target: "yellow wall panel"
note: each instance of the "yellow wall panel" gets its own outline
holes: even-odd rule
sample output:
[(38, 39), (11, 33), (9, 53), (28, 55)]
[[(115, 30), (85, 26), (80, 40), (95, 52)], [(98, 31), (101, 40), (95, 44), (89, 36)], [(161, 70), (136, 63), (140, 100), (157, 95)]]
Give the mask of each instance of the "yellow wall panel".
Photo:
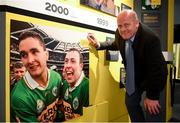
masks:
[(83, 121), (88, 122), (106, 122), (110, 121), (108, 119), (108, 111), (109, 113), (108, 108), (108, 102), (106, 101), (104, 101), (100, 103), (89, 107), (82, 109), (84, 110), (83, 114), (84, 115), (80, 117), (72, 120), (69, 121), (71, 122), (85, 122)]
[[(174, 34), (174, 14), (171, 13), (174, 13), (174, 0), (168, 0), (168, 45), (167, 43), (168, 48), (168, 52), (171, 52), (172, 54), (173, 50), (173, 44), (174, 36), (173, 38)], [(166, 97), (166, 121), (167, 121), (172, 117), (172, 113), (171, 98), (171, 94), (170, 96), (171, 92), (170, 83), (169, 84), (170, 80), (170, 77), (168, 76), (167, 86)], [(168, 73), (170, 70), (170, 66), (168, 66)]]
[[(90, 60), (89, 72), (90, 80), (90, 106), (86, 108), (84, 108), (84, 114), (83, 116), (76, 119), (70, 121), (76, 122), (75, 121), (79, 122), (79, 121), (83, 122), (100, 121), (106, 122), (109, 121), (117, 121), (115, 122), (121, 121), (126, 122), (124, 121), (129, 121), (128, 116), (128, 115), (125, 104), (125, 90), (124, 88), (120, 89), (119, 85), (120, 73), (120, 67), (123, 67), (122, 63), (121, 65), (121, 60), (117, 61), (106, 61), (106, 51), (96, 51), (94, 48), (90, 47), (90, 52), (89, 56)], [(21, 20), (26, 20), (40, 24), (50, 26), (48, 25), (53, 26), (59, 28), (66, 28), (66, 25), (62, 24), (53, 23), (53, 22), (49, 24), (44, 20), (39, 19), (25, 16), (11, 14), (7, 14), (7, 31), (6, 29), (7, 35), (6, 33), (7, 42), (9, 42), (10, 36), (9, 31), (10, 33), (10, 27), (8, 27), (11, 18)], [(80, 4), (79, 0), (58, 0), (58, 1), (75, 6), (79, 7), (79, 8), (97, 13), (101, 15), (104, 15), (109, 17), (110, 18), (116, 19), (116, 17), (108, 15), (104, 13), (97, 11), (94, 9), (80, 5)], [(9, 96), (7, 96), (6, 100), (7, 104), (6, 109), (6, 121), (10, 122), (10, 111)], [(103, 33), (91, 30), (93, 34), (94, 32), (97, 38), (97, 39), (101, 41), (105, 41), (106, 37)], [(131, 0), (123, 0), (124, 3), (131, 7), (133, 7), (133, 1)], [(9, 63), (10, 56), (8, 55), (10, 50), (8, 50), (6, 59)], [(107, 36), (114, 38), (114, 35), (110, 34), (108, 35), (107, 33)], [(7, 91), (9, 87), (9, 86), (7, 83), (6, 88)], [(72, 27), (71, 30), (76, 30), (76, 28)], [(9, 75), (9, 71), (7, 69), (7, 75)], [(9, 81), (9, 76), (5, 79)], [(88, 32), (88, 29), (83, 29)], [(10, 66), (6, 66), (7, 68)], [(10, 45), (7, 44), (9, 47)]]

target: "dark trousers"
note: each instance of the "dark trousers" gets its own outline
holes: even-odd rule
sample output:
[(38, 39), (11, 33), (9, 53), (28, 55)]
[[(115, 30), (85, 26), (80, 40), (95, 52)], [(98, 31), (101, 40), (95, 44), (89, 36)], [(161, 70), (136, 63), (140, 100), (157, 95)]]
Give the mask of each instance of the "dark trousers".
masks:
[[(130, 96), (126, 93), (125, 100), (126, 106), (132, 123), (133, 122), (146, 122), (144, 121), (153, 122), (162, 122), (163, 120), (162, 116), (162, 112), (160, 109), (160, 113), (156, 115), (151, 115), (148, 111), (144, 111), (144, 107), (143, 102), (144, 98), (142, 96), (143, 92), (141, 91), (136, 90), (135, 93)], [(142, 99), (142, 103), (141, 101)]]

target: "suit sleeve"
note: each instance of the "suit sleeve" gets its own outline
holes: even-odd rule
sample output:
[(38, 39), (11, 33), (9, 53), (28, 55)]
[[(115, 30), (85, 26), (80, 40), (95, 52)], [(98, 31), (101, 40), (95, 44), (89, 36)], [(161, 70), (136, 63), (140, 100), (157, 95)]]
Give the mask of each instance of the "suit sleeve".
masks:
[(162, 54), (160, 43), (160, 42), (159, 38), (155, 37), (149, 42), (148, 41), (147, 54), (148, 54), (147, 57), (148, 74), (147, 79), (147, 87), (146, 91), (147, 93), (147, 97), (150, 99), (155, 99), (153, 100), (159, 99), (160, 92), (164, 87), (166, 83), (167, 75), (167, 67), (164, 58)]
[(118, 50), (118, 44), (119, 38), (119, 34), (118, 30), (116, 30), (115, 35), (115, 40), (114, 41), (110, 41), (100, 42), (100, 48), (97, 50), (106, 50), (104, 49), (109, 50)]
[(24, 122), (33, 122), (31, 121), (35, 122), (38, 122), (36, 114), (34, 113), (33, 112), (29, 107), (25, 101), (24, 101), (20, 98), (16, 96), (16, 98), (12, 98), (11, 101), (12, 102), (11, 105), (11, 122), (19, 122), (17, 121)]

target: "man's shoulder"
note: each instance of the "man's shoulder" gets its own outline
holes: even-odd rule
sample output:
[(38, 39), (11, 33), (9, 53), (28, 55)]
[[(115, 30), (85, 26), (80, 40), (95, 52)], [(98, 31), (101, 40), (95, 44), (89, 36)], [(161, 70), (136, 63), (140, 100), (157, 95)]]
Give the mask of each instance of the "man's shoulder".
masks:
[(61, 75), (57, 72), (53, 70), (50, 70), (50, 76), (49, 80), (50, 84), (49, 86), (51, 87), (52, 86), (58, 86), (62, 85), (62, 79)]
[(50, 70), (50, 74), (57, 75), (59, 75), (59, 73), (53, 70)]
[(14, 90), (24, 91), (22, 89), (26, 88), (24, 86), (24, 84), (25, 82), (23, 78), (17, 81), (16, 82), (16, 86), (14, 87), (15, 89)]
[(142, 36), (146, 37), (147, 38), (158, 37), (158, 36), (150, 27), (146, 25), (141, 23), (141, 26), (140, 27), (142, 31), (140, 32), (142, 32)]
[(82, 81), (87, 82), (85, 83), (89, 83), (89, 78), (85, 76)]
[(63, 83), (63, 87), (65, 88), (69, 88), (69, 84), (68, 84), (67, 80), (65, 80), (61, 83)]
[(25, 96), (27, 92), (27, 87), (25, 85), (24, 79), (20, 79), (22, 80), (19, 80), (13, 89), (11, 93), (11, 99), (13, 100), (14, 98), (14, 100), (18, 99), (22, 97), (27, 97)]
[(53, 79), (61, 79), (62, 78), (61, 75), (57, 72), (53, 70), (50, 70), (50, 78)]
[(82, 79), (82, 81), (80, 85), (81, 86), (85, 87), (89, 87), (89, 78), (85, 77)]

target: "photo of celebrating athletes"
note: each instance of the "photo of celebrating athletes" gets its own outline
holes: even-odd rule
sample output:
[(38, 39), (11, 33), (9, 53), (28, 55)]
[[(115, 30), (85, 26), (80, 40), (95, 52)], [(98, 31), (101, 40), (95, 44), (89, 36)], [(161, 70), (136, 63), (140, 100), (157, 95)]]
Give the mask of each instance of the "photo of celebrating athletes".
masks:
[[(21, 69), (21, 75), (16, 82), (12, 81), (10, 84), (13, 85), (11, 89), (11, 94), (10, 96), (11, 100), (10, 105), (11, 113), (10, 117), (12, 122), (41, 122), (62, 121), (66, 121), (83, 115), (83, 107), (89, 107), (89, 48), (80, 46), (80, 41), (86, 38), (87, 33), (86, 33), (69, 28), (73, 26), (61, 27), (46, 26), (29, 22), (20, 21), (16, 20), (11, 20), (10, 27), (10, 78), (13, 80), (16, 73), (13, 70), (15, 65), (19, 62), (19, 69), (23, 66), (23, 72)], [(74, 27), (78, 30), (79, 27)]]

